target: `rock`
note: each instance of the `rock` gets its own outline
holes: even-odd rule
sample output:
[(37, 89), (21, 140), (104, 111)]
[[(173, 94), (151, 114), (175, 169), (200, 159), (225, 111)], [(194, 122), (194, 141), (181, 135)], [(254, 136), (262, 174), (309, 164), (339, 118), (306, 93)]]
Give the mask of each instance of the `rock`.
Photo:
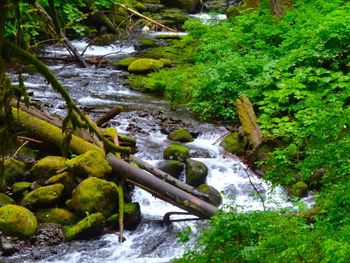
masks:
[(221, 205), (222, 201), (222, 197), (219, 191), (218, 191), (213, 187), (206, 184), (202, 184), (198, 186), (197, 189), (199, 192), (204, 193), (209, 195), (209, 199), (208, 202), (213, 205), (217, 207), (218, 207)]
[(75, 223), (76, 222), (76, 218), (74, 214), (68, 210), (63, 208), (51, 208), (47, 209), (43, 209), (39, 210), (35, 213), (38, 222), (43, 223), (54, 223), (62, 225), (71, 225)]
[(40, 187), (26, 194), (22, 200), (21, 204), (26, 207), (31, 207), (35, 208), (44, 206), (48, 206), (53, 205), (58, 203), (62, 196), (64, 191), (64, 186), (61, 184), (53, 184), (55, 185), (43, 186), (45, 187)]
[(136, 2), (133, 7), (135, 7), (133, 8), (140, 12), (143, 12), (147, 10), (146, 6), (142, 3), (138, 2)]
[(207, 175), (208, 175), (208, 170), (207, 166), (203, 163), (199, 161), (188, 159), (186, 162), (186, 183), (194, 187), (197, 187), (202, 184), (205, 183)]
[(74, 176), (85, 178), (90, 176), (99, 178), (103, 178), (107, 176), (112, 170), (108, 163), (100, 152), (94, 151), (88, 151), (70, 160), (69, 159), (66, 163), (67, 168), (72, 172)]
[(183, 171), (184, 170), (184, 166), (183, 165), (180, 161), (174, 160), (164, 160), (166, 161), (162, 161), (158, 166), (159, 169), (165, 172), (178, 179)]
[(32, 183), (30, 182), (17, 182), (12, 185), (12, 190), (14, 194), (21, 194), (28, 190), (31, 190)]
[(170, 133), (167, 137), (170, 140), (180, 142), (191, 142), (193, 141), (193, 137), (192, 136), (189, 132), (188, 130), (184, 129), (178, 129)]
[(43, 245), (48, 246), (57, 245), (63, 242), (64, 240), (64, 234), (62, 228), (60, 224), (50, 223), (41, 223), (43, 224), (39, 224), (37, 231), (35, 235), (31, 240), (36, 246), (40, 245), (42, 246)]
[(22, 179), (25, 173), (25, 164), (22, 162), (12, 158), (9, 158), (4, 160), (4, 172), (3, 177), (6, 184), (10, 184), (15, 182), (18, 180)]
[(163, 63), (164, 67), (172, 67), (173, 66), (173, 62), (171, 60), (162, 58), (158, 60)]
[(75, 225), (71, 227), (66, 227), (64, 230), (64, 234), (67, 240), (86, 239), (90, 239), (99, 235), (102, 233), (104, 225), (104, 216), (100, 213), (95, 213), (86, 217)]
[(143, 74), (158, 70), (164, 67), (163, 63), (157, 60), (153, 59), (145, 58), (141, 58), (143, 59), (139, 59), (131, 63), (129, 67), (128, 66), (128, 71), (134, 73)]
[(118, 36), (114, 34), (105, 34), (101, 35), (96, 38), (91, 40), (90, 44), (93, 45), (100, 46), (105, 47), (103, 46), (108, 46), (114, 43), (118, 40)]
[(0, 193), (0, 207), (4, 206), (8, 204), (15, 204), (15, 200), (3, 193)]
[(301, 181), (299, 181), (290, 187), (290, 193), (295, 196), (302, 198), (302, 197), (306, 196), (308, 189), (308, 188), (307, 184)]
[(169, 160), (177, 160), (183, 162), (190, 158), (190, 153), (188, 148), (184, 146), (177, 144), (170, 144), (165, 150), (163, 154), (164, 159)]
[(93, 177), (90, 177), (79, 184), (77, 188), (73, 191), (72, 196), (72, 205), (77, 212), (81, 214), (90, 213), (100, 212), (106, 217), (110, 216), (117, 207), (118, 201), (118, 191), (117, 187), (113, 182), (109, 182), (104, 180)]
[(234, 132), (224, 137), (226, 138), (219, 144), (225, 149), (225, 150), (233, 154), (235, 154), (240, 155), (244, 153), (248, 144), (248, 140), (245, 136), (241, 136), (238, 132)]
[(167, 26), (172, 27), (181, 28), (185, 22), (189, 19), (189, 16), (182, 11), (182, 10), (174, 8), (175, 9), (165, 9), (161, 14), (161, 18), (159, 21), (163, 24)]
[(65, 190), (65, 194), (68, 196), (70, 196), (74, 188), (76, 187), (77, 183), (73, 175), (69, 172), (64, 172), (57, 175), (50, 177), (47, 181), (48, 184), (53, 184), (60, 183), (63, 185), (64, 185)]
[[(139, 203), (135, 202), (136, 203), (126, 203), (124, 206), (124, 226), (126, 230), (135, 230), (140, 223), (141, 221), (141, 212)], [(119, 229), (119, 214), (115, 214), (111, 216), (106, 220), (106, 225), (107, 225), (111, 227)]]
[(141, 49), (143, 49), (155, 47), (159, 46), (159, 44), (152, 38), (145, 38), (147, 37), (140, 39), (139, 45)]
[(123, 59), (121, 59), (121, 60), (117, 62), (117, 67), (123, 69), (127, 70), (131, 63), (139, 59), (140, 58), (132, 57), (127, 57)]
[(18, 237), (19, 238), (28, 238), (34, 235), (36, 231), (37, 227), (37, 221), (33, 213), (24, 207), (16, 205), (9, 204), (4, 206), (0, 208), (0, 229), (5, 235)]
[(161, 4), (149, 3), (144, 3), (144, 5), (146, 9), (147, 12), (154, 13), (158, 13), (166, 8), (165, 7), (165, 6)]
[(34, 180), (36, 180), (40, 183), (44, 183), (47, 179), (53, 175), (57, 174), (57, 171), (64, 168), (65, 166), (65, 158), (58, 156), (47, 156), (36, 163), (30, 171), (32, 176)]
[(169, 1), (165, 0), (161, 0), (161, 3), (168, 7), (173, 7), (180, 8), (185, 10), (189, 13), (194, 13), (197, 9), (199, 6), (201, 2), (200, 0), (175, 0)]
[(235, 6), (232, 6), (228, 7), (225, 11), (225, 12), (227, 19), (231, 19), (239, 15), (240, 13), (240, 11), (238, 7)]

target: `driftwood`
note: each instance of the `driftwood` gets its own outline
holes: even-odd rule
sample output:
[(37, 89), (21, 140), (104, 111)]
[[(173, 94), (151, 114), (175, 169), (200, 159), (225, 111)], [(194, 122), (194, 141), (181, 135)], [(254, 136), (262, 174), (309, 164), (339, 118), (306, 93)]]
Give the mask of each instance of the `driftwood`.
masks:
[(123, 110), (122, 106), (117, 105), (111, 109), (100, 117), (95, 121), (97, 126), (100, 127), (105, 123), (112, 119), (117, 115)]
[(244, 95), (241, 96), (241, 97), (236, 100), (236, 105), (239, 119), (241, 123), (244, 132), (253, 148), (253, 149), (257, 147), (261, 144), (263, 137), (260, 129), (257, 123), (257, 119), (252, 105), (248, 98)]
[(142, 170), (134, 167), (130, 164), (116, 157), (112, 154), (108, 154), (106, 158), (112, 168), (114, 173), (119, 176), (123, 177), (126, 181), (139, 187), (149, 192), (155, 196), (180, 208), (188, 212), (201, 218), (209, 218), (217, 211), (216, 207), (184, 191), (158, 178), (153, 175)]

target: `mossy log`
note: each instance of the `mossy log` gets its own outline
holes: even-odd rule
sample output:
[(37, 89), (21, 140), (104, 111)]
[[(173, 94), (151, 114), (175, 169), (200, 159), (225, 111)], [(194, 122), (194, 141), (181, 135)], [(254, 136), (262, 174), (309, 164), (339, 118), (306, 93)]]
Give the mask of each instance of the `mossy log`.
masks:
[(180, 208), (194, 215), (204, 219), (210, 218), (217, 211), (216, 207), (174, 186), (158, 178), (153, 175), (142, 170), (134, 167), (130, 164), (116, 157), (112, 154), (108, 154), (106, 158), (112, 168), (114, 173), (119, 176), (123, 177), (126, 181), (130, 183), (140, 187), (155, 196)]
[(236, 104), (238, 115), (240, 121), (245, 135), (248, 139), (253, 148), (253, 149), (257, 147), (261, 144), (263, 137), (260, 129), (257, 123), (257, 119), (252, 105), (247, 96), (243, 95), (241, 97), (236, 100)]

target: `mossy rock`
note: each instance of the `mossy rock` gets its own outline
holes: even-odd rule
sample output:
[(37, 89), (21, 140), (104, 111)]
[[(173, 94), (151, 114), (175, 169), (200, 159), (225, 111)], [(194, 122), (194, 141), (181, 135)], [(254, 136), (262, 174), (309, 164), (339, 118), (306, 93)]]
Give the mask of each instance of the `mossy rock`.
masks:
[(90, 176), (99, 178), (103, 178), (110, 174), (112, 170), (108, 163), (105, 159), (103, 154), (99, 152), (95, 151), (88, 151), (70, 160), (66, 161), (66, 165), (73, 174), (78, 177), (85, 178)]
[(0, 208), (0, 230), (3, 234), (20, 238), (28, 238), (32, 237), (35, 233), (37, 229), (37, 222), (36, 218), (33, 213), (24, 207), (16, 205), (9, 204), (4, 206)]
[(149, 81), (149, 76), (141, 75), (130, 74), (129, 76), (128, 74), (128, 82), (129, 88), (142, 92), (152, 93), (158, 91), (156, 83), (152, 81)]
[(102, 213), (95, 213), (86, 217), (73, 226), (64, 228), (64, 234), (66, 239), (69, 240), (73, 240), (90, 239), (100, 235), (102, 233), (104, 225), (104, 221), (105, 219)]
[(163, 171), (178, 179), (183, 171), (184, 170), (184, 166), (183, 165), (180, 161), (174, 160), (165, 160), (158, 165), (158, 168)]
[(161, 17), (160, 21), (165, 25), (167, 26), (181, 28), (186, 21), (189, 20), (189, 16), (182, 10), (174, 8), (175, 9), (165, 9), (164, 12), (161, 13)]
[(90, 177), (79, 184), (72, 194), (72, 205), (77, 212), (81, 214), (90, 213), (101, 212), (106, 217), (110, 216), (117, 207), (118, 201), (118, 191), (117, 187), (113, 182), (109, 182), (104, 180), (93, 177)]
[(63, 185), (64, 185), (66, 195), (70, 195), (75, 187), (76, 187), (77, 183), (72, 173), (68, 172), (64, 172), (57, 175), (55, 175), (49, 178), (47, 181), (48, 184), (53, 184), (60, 183)]
[(206, 184), (202, 184), (198, 186), (197, 189), (200, 192), (209, 195), (209, 197), (208, 202), (213, 205), (217, 207), (218, 207), (221, 205), (222, 201), (222, 197), (219, 191), (218, 191), (213, 187)]
[(300, 181), (291, 186), (290, 189), (289, 188), (291, 194), (300, 198), (305, 197), (308, 191), (308, 187), (307, 184), (301, 181)]
[(164, 67), (163, 63), (157, 60), (153, 59), (145, 58), (141, 58), (143, 59), (139, 59), (131, 63), (129, 67), (128, 66), (128, 71), (132, 73), (143, 74), (158, 70)]
[[(126, 230), (135, 230), (140, 223), (141, 221), (141, 212), (139, 203), (135, 202), (136, 203), (128, 203), (124, 204), (124, 226)], [(117, 213), (118, 214), (114, 214), (107, 219), (105, 224), (111, 227), (119, 229), (119, 214)]]
[(26, 207), (31, 207), (35, 208), (44, 206), (48, 206), (56, 204), (59, 202), (63, 194), (64, 190), (64, 185), (60, 184), (56, 184), (52, 185), (40, 187), (26, 194), (22, 200), (21, 205), (25, 206)]
[(186, 161), (189, 157), (190, 159), (190, 153), (189, 148), (186, 147), (182, 145), (176, 144), (170, 144), (165, 150), (163, 154), (164, 159), (169, 160), (178, 160), (182, 162)]
[(140, 12), (143, 12), (147, 10), (146, 6), (142, 3), (140, 2), (136, 2), (133, 6), (133, 8)]
[(155, 47), (159, 46), (159, 44), (154, 40), (156, 39), (150, 38), (145, 38), (147, 37), (140, 39), (139, 45), (141, 49), (143, 49)]
[(240, 12), (239, 8), (238, 8), (235, 6), (232, 6), (228, 7), (225, 11), (225, 12), (227, 19), (232, 19), (240, 14)]
[(248, 140), (245, 136), (241, 136), (238, 132), (234, 132), (230, 134), (226, 136), (225, 136), (224, 140), (220, 143), (220, 146), (224, 148), (227, 151), (233, 154), (241, 155), (242, 154), (246, 151), (246, 148), (248, 144)]
[(160, 0), (137, 0), (140, 2), (144, 4), (146, 3), (151, 4), (160, 4)]
[(33, 179), (38, 181), (39, 183), (43, 183), (49, 178), (53, 175), (56, 175), (58, 170), (62, 169), (65, 167), (65, 163), (66, 159), (62, 157), (58, 156), (47, 156), (40, 160), (34, 165), (30, 171), (32, 176), (33, 176)]
[(55, 223), (63, 225), (71, 225), (75, 223), (76, 222), (76, 218), (74, 214), (68, 210), (63, 208), (51, 208), (47, 209), (43, 209), (39, 210), (35, 213), (38, 222), (43, 223)]
[(131, 137), (123, 134), (118, 134), (118, 137), (119, 145), (122, 146), (130, 147), (131, 148), (131, 152), (133, 153), (137, 152), (136, 142), (137, 142), (136, 138)]
[(201, 0), (174, 0), (170, 1), (166, 0), (161, 0), (161, 3), (168, 7), (173, 7), (180, 8), (185, 10), (189, 13), (191, 13), (195, 12), (197, 7), (198, 7), (201, 2)]
[(32, 182), (17, 182), (12, 185), (12, 192), (15, 194), (20, 194), (25, 192), (26, 191), (31, 190)]
[(118, 40), (118, 36), (114, 34), (104, 34), (92, 40), (90, 44), (98, 46), (106, 46), (110, 45), (116, 41)]
[(4, 164), (4, 176), (3, 174), (4, 182), (7, 184), (11, 184), (17, 181), (17, 180), (22, 179), (25, 173), (25, 163), (22, 162), (12, 158), (7, 158), (9, 159), (5, 159)]
[(139, 59), (140, 58), (132, 57), (127, 57), (122, 59), (117, 62), (117, 66), (118, 68), (127, 70), (131, 63)]
[(199, 161), (188, 159), (186, 162), (186, 183), (194, 187), (197, 187), (202, 184), (205, 183), (207, 175), (208, 175), (208, 167), (203, 163)]
[(114, 142), (114, 140), (117, 136), (118, 138), (118, 133), (117, 129), (110, 127), (106, 128), (101, 130), (101, 134), (106, 138), (112, 142)]
[(188, 130), (184, 129), (180, 128), (182, 129), (178, 129), (170, 133), (167, 137), (170, 140), (180, 142), (191, 142), (193, 141), (193, 137), (192, 136), (189, 132)]
[(158, 60), (163, 63), (164, 67), (172, 67), (173, 66), (173, 62), (171, 60), (162, 58)]
[(10, 204), (15, 204), (15, 200), (7, 195), (3, 193), (0, 193), (0, 207)]

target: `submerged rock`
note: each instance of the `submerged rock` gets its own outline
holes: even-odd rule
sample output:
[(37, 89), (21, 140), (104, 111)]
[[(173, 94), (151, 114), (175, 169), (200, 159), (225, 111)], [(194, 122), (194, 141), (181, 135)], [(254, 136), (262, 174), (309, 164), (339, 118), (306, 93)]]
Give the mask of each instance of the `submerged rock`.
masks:
[(100, 212), (106, 217), (112, 214), (113, 211), (117, 208), (118, 200), (118, 191), (117, 187), (113, 182), (109, 182), (104, 180), (93, 177), (90, 177), (79, 184), (72, 194), (72, 200), (71, 204), (74, 209), (80, 214)]
[(241, 136), (237, 131), (226, 136), (225, 137), (224, 139), (220, 144), (225, 150), (233, 154), (243, 154), (245, 151), (248, 144), (248, 140), (245, 136)]
[(64, 230), (64, 234), (67, 240), (86, 239), (90, 239), (101, 234), (103, 230), (104, 224), (104, 219), (105, 219), (102, 213), (95, 213), (86, 217), (80, 221), (75, 225), (70, 227), (66, 227)]
[(29, 207), (33, 207), (35, 208), (43, 206), (48, 206), (53, 205), (58, 203), (58, 202), (61, 198), (64, 191), (64, 186), (61, 184), (53, 184), (55, 185), (43, 186), (45, 187), (40, 187), (30, 192), (23, 197), (21, 204), (24, 206)]
[(76, 222), (76, 218), (74, 214), (68, 210), (63, 208), (51, 208), (47, 209), (43, 209), (39, 210), (35, 213), (38, 222), (43, 223), (54, 223), (62, 225), (71, 225), (75, 223)]
[(158, 70), (159, 69), (164, 67), (163, 63), (158, 60), (146, 58), (141, 58), (143, 59), (139, 59), (131, 63), (129, 67), (128, 66), (128, 71), (134, 73), (143, 74)]
[(180, 128), (182, 129), (178, 129), (170, 133), (167, 137), (170, 140), (180, 142), (191, 142), (193, 141), (193, 137), (192, 136), (189, 132), (188, 130), (184, 129)]
[(218, 191), (213, 187), (206, 184), (202, 184), (198, 186), (197, 189), (199, 192), (204, 193), (210, 196), (208, 202), (213, 205), (217, 207), (218, 207), (221, 205), (222, 201), (222, 197), (219, 191)]
[(190, 152), (188, 148), (182, 145), (176, 144), (170, 144), (165, 150), (163, 154), (164, 159), (169, 160), (178, 160), (183, 162), (190, 158)]
[(70, 160), (66, 161), (66, 165), (73, 174), (78, 177), (85, 178), (90, 176), (99, 178), (103, 178), (107, 176), (112, 170), (108, 163), (105, 159), (102, 153), (95, 151), (88, 151)]
[(65, 158), (58, 156), (47, 156), (36, 163), (30, 171), (32, 176), (34, 180), (36, 180), (40, 183), (44, 183), (47, 179), (53, 175), (57, 174), (57, 171), (64, 168), (65, 166)]
[(194, 187), (198, 187), (200, 185), (205, 183), (207, 175), (208, 175), (208, 167), (203, 163), (199, 161), (188, 159), (186, 163), (186, 183)]
[(11, 205), (6, 205), (0, 208), (0, 229), (5, 235), (18, 237), (19, 238), (28, 238), (34, 235), (36, 231), (37, 227), (37, 222), (36, 218), (33, 213), (24, 207), (10, 204)]

